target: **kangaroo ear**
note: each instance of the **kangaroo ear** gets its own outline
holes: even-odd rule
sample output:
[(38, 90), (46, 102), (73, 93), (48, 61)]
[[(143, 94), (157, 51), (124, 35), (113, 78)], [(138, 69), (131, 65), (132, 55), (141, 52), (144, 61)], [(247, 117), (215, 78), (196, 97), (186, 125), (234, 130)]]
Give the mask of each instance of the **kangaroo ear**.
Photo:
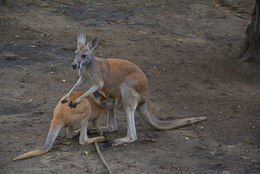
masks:
[(96, 38), (94, 38), (91, 42), (90, 41), (87, 45), (91, 53), (95, 48), (96, 48), (100, 40), (97, 36)]
[(86, 36), (84, 32), (80, 31), (78, 34), (77, 39), (77, 46), (79, 49), (80, 45), (85, 45), (86, 40)]

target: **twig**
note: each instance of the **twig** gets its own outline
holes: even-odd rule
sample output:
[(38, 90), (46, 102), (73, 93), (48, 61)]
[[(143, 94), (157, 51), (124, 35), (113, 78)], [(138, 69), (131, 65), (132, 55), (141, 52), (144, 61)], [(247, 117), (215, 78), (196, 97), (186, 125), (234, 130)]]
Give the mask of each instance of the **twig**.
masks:
[(54, 1), (61, 4), (63, 4), (71, 6), (77, 6), (79, 5), (73, 4), (72, 4), (65, 2), (57, 0)]
[(26, 69), (23, 67), (19, 65), (9, 65), (9, 67), (13, 67), (18, 68), (21, 70), (25, 71)]
[(66, 11), (64, 10), (65, 9), (61, 10), (62, 11), (56, 14), (59, 15), (60, 15)]
[(246, 20), (248, 18), (237, 13), (232, 13), (233, 15)]
[(98, 142), (95, 142), (96, 151), (97, 151), (100, 158), (105, 167), (106, 167), (109, 174), (112, 174), (111, 168), (109, 167), (104, 158), (101, 152), (99, 147)]
[(200, 140), (202, 137), (201, 132), (197, 129), (194, 127), (192, 127), (194, 131), (198, 133)]

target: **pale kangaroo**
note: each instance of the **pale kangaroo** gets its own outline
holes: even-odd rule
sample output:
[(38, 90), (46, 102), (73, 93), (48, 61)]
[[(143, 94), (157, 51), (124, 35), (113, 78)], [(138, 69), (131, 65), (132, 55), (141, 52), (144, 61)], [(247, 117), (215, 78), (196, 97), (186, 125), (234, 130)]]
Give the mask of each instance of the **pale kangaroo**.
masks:
[[(83, 145), (84, 143), (103, 142), (105, 137), (101, 136), (92, 138), (88, 138), (87, 131), (88, 121), (92, 121), (93, 125), (98, 131), (100, 135), (103, 135), (100, 126), (100, 122), (102, 118), (106, 116), (110, 106), (112, 107), (114, 104), (114, 98), (105, 98), (101, 96), (91, 97), (87, 97), (83, 98), (81, 102), (77, 108), (71, 108), (67, 105), (64, 105), (60, 103), (65, 97), (65, 95), (58, 103), (54, 110), (53, 117), (50, 126), (49, 132), (44, 145), (41, 149), (31, 151), (21, 155), (12, 160), (20, 160), (30, 158), (36, 156), (42, 155), (46, 153), (50, 150), (60, 131), (62, 127), (67, 127), (67, 138), (73, 138), (73, 125), (79, 124), (80, 129), (79, 144)], [(72, 101), (81, 96), (82, 96), (83, 92), (76, 92), (71, 94), (67, 101)], [(94, 102), (93, 97), (95, 100)]]
[[(72, 65), (73, 69), (78, 69), (79, 75), (79, 79), (67, 95), (68, 97), (74, 89), (88, 79), (92, 82), (92, 87), (73, 102), (69, 103), (70, 107), (75, 107), (87, 96), (97, 91), (105, 95), (111, 96), (120, 102), (126, 113), (127, 119), (127, 135), (126, 137), (113, 140), (112, 145), (116, 145), (124, 143), (132, 142), (137, 140), (135, 121), (134, 115), (136, 110), (146, 121), (149, 125), (158, 130), (168, 130), (192, 124), (206, 119), (206, 117), (202, 117), (179, 119), (171, 121), (161, 121), (150, 114), (148, 103), (149, 99), (148, 84), (146, 76), (142, 70), (136, 65), (126, 60), (120, 59), (102, 59), (94, 56), (93, 51), (96, 47), (100, 39), (96, 38), (86, 44), (86, 37), (81, 31), (77, 38), (77, 49), (75, 52), (75, 57)], [(65, 98), (62, 102), (63, 103), (67, 102)]]

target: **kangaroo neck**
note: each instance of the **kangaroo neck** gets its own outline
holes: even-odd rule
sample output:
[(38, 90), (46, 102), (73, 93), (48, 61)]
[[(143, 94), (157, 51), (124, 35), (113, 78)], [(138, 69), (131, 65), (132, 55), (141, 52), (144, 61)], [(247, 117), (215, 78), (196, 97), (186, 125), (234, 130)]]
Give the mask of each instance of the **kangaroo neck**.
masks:
[(97, 81), (95, 80), (99, 79), (98, 81), (102, 80), (104, 78), (101, 76), (105, 75), (102, 73), (104, 72), (106, 68), (104, 66), (105, 59), (101, 59), (101, 58), (94, 57), (90, 64), (82, 66), (82, 67), (79, 72), (79, 75), (84, 78), (89, 78), (91, 80)]
[(102, 60), (96, 57), (93, 57), (89, 62), (85, 63), (83, 67), (87, 68), (87, 69), (91, 66), (95, 64), (99, 61)]

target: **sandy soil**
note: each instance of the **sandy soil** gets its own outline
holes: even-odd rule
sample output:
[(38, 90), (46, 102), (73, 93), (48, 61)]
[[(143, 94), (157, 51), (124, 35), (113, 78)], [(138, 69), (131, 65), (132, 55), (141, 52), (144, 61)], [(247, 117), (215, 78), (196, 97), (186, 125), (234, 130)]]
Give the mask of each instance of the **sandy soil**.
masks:
[[(228, 8), (214, 6), (213, 1), (203, 0), (163, 0), (159, 1), (149, 0), (140, 1), (136, 0), (101, 0), (97, 1), (69, 0), (25, 0), (21, 1), (7, 0), (0, 2), (0, 109), (0, 173), (38, 174), (53, 173), (107, 173), (97, 154), (93, 145), (79, 146), (77, 137), (70, 141), (63, 138), (59, 139), (49, 153), (43, 156), (22, 161), (14, 162), (9, 161), (14, 157), (24, 152), (40, 147), (45, 141), (53, 109), (60, 97), (65, 94), (77, 79), (77, 73), (72, 70), (73, 51), (76, 47), (76, 35), (79, 30), (85, 30), (90, 39), (96, 36), (101, 37), (101, 42), (96, 51), (97, 56), (105, 58), (115, 57), (130, 60), (139, 66), (147, 75), (149, 80), (151, 96), (151, 109), (158, 118), (165, 119), (172, 119), (197, 116), (207, 116), (208, 120), (199, 124), (171, 131), (156, 131), (152, 129), (137, 115), (137, 121), (138, 141), (127, 145), (109, 148), (100, 148), (114, 173), (166, 173), (199, 174), (256, 174), (260, 173), (259, 137), (260, 133), (260, 65), (252, 62), (246, 63), (240, 63), (236, 57), (245, 35), (245, 29), (250, 20), (250, 15), (242, 10), (232, 11)], [(124, 136), (126, 132), (126, 122), (124, 113), (119, 111), (117, 114), (119, 122), (119, 132), (106, 134), (111, 139)], [(84, 151), (89, 151), (89, 156), (84, 155)]]

